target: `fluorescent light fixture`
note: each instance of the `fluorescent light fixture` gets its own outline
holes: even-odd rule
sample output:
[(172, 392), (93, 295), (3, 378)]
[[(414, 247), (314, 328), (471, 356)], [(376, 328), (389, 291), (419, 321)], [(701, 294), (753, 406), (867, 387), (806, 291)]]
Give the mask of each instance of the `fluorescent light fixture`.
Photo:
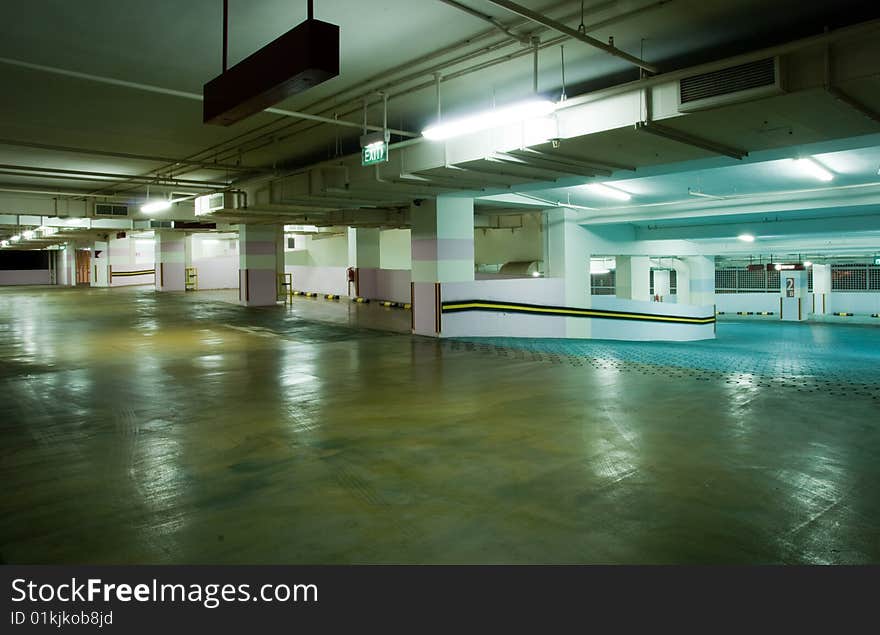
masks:
[(141, 212), (148, 214), (155, 213), (163, 211), (170, 209), (171, 205), (172, 204), (170, 200), (157, 200), (144, 204), (141, 208)]
[(30, 240), (34, 238), (36, 233), (32, 230), (26, 230), (21, 233), (22, 237), (26, 240)]
[(4, 240), (0, 241), (0, 247), (8, 247), (10, 243), (9, 240)]
[(9, 240), (13, 242), (17, 242), (21, 240), (21, 236), (19, 235), (12, 235)]
[(831, 172), (819, 164), (812, 158), (794, 159), (795, 165), (806, 175), (821, 181), (826, 182), (833, 180), (834, 176)]
[(554, 112), (556, 104), (548, 100), (530, 100), (504, 107), (479, 113), (474, 115), (430, 126), (422, 131), (423, 137), (433, 141), (443, 140), (463, 135), (547, 116)]
[(744, 233), (745, 234), (740, 234), (737, 238), (739, 239), (738, 240), (751, 243), (755, 241), (755, 236), (750, 234)]
[(540, 272), (536, 271), (535, 271), (531, 273), (532, 277), (540, 277)]
[(782, 265), (780, 264), (775, 264), (774, 267), (775, 270), (778, 271), (782, 270)]
[(810, 267), (814, 264), (810, 261), (806, 261), (803, 263), (805, 267)]
[(606, 184), (594, 183), (585, 186), (588, 190), (596, 194), (609, 198), (622, 201), (629, 201), (633, 197), (629, 193)]

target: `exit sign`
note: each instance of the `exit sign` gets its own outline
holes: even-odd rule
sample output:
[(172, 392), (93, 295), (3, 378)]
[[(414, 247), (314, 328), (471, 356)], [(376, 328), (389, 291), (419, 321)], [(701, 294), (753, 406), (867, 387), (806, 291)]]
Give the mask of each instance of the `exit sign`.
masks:
[(880, 257), (875, 257), (874, 260), (874, 264), (876, 265), (880, 265)]
[(388, 144), (382, 140), (363, 147), (362, 152), (362, 166), (366, 166), (388, 161)]

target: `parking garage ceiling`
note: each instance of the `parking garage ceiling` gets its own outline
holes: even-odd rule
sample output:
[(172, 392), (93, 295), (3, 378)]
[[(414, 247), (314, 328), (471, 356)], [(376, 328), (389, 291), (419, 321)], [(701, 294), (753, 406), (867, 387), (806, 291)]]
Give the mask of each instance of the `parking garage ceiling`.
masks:
[[(165, 190), (203, 194), (257, 175), (272, 175), (357, 151), (359, 130), (263, 112), (228, 128), (202, 125), (200, 101), (191, 97), (221, 70), (221, 0), (106, 3), (90, 0), (73, 3), (56, 1), (6, 5), (0, 10), (0, 80), (6, 88), (0, 110), (0, 189), (137, 200), (143, 197), (146, 186), (161, 173)], [(389, 94), (389, 127), (416, 134), (436, 118), (435, 73), (440, 73), (443, 116), (451, 116), (526, 97), (533, 91), (533, 49), (522, 42), (538, 37), (538, 91), (555, 101), (560, 96), (562, 71), (560, 45), (564, 45), (568, 97), (638, 79), (640, 72), (633, 64), (521, 17), (489, 0), (335, 0), (317, 1), (315, 17), (341, 26), (341, 75), (277, 105), (285, 110), (360, 122), (365, 96), (371, 123), (381, 122), (381, 89)], [(576, 30), (582, 20), (586, 34), (668, 71), (808, 36), (877, 17), (878, 11), (861, 2), (724, 0), (703, 2), (681, 0), (598, 2), (563, 2), (523, 0), (518, 4)], [(784, 157), (765, 156), (767, 163), (743, 165), (700, 149), (619, 129), (568, 143), (567, 153), (602, 156), (623, 188), (631, 188), (636, 204), (662, 221), (663, 211), (645, 206), (689, 198), (688, 190), (719, 197), (802, 189), (798, 174), (788, 174)], [(863, 184), (880, 179), (873, 167), (876, 148), (820, 147), (831, 136), (869, 138), (879, 127), (856, 112), (842, 112), (826, 94), (810, 102), (786, 103), (787, 95), (738, 108), (735, 118), (705, 112), (688, 117), (690, 130), (729, 144), (743, 143), (766, 153), (794, 144), (820, 150), (841, 163), (839, 185)], [(230, 0), (229, 60), (232, 65), (306, 18), (306, 3), (272, 0), (249, 2)], [(496, 193), (521, 189), (533, 200), (486, 199), (477, 206), (509, 208), (562, 200), (601, 210), (610, 207), (564, 178), (551, 187), (541, 176), (504, 184)], [(390, 206), (413, 197), (408, 189), (398, 184), (386, 198)], [(838, 130), (812, 134), (830, 121)], [(619, 222), (648, 222), (632, 213)], [(614, 166), (639, 168), (620, 175)], [(494, 194), (484, 181), (482, 195)]]

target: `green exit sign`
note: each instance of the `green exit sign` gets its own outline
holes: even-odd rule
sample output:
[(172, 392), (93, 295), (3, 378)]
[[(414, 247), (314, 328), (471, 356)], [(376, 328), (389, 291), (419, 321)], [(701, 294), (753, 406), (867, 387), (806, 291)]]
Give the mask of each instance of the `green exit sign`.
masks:
[(362, 165), (366, 166), (388, 161), (388, 144), (382, 140), (363, 147), (362, 152)]

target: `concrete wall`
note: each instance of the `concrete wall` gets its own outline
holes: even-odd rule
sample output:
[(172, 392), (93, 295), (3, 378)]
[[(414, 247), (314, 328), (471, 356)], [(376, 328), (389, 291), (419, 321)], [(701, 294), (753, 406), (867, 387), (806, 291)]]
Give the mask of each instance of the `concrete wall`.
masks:
[(475, 264), (480, 265), (502, 264), (513, 261), (538, 261), (543, 260), (543, 238), (541, 216), (534, 214), (522, 214), (522, 228), (475, 228), (474, 233)]
[(348, 295), (348, 287), (346, 271), (347, 267), (343, 266), (339, 267), (288, 265), (285, 266), (285, 273), (291, 273), (293, 290), (302, 291), (309, 291), (326, 294)]
[[(856, 314), (869, 314), (880, 313), (880, 293), (872, 292), (832, 292), (826, 296), (826, 310), (828, 313), (839, 312), (850, 312)], [(820, 302), (819, 297), (816, 302)]]
[(155, 247), (155, 241), (150, 238), (136, 238), (129, 235), (122, 239), (114, 238), (109, 239), (109, 261), (112, 273), (109, 285), (113, 287), (154, 284), (155, 279), (153, 274), (148, 274), (136, 276), (126, 276), (116, 275), (121, 273), (154, 269)]
[(360, 296), (373, 300), (387, 300), (399, 302), (410, 302), (411, 290), (410, 286), (411, 280), (411, 273), (409, 269), (403, 270), (377, 269), (359, 268), (358, 273), (358, 290)]
[[(541, 337), (566, 338), (565, 316), (539, 315), (482, 311), (471, 311), (459, 313), (442, 313), (442, 337)], [(441, 288), (443, 303), (460, 300), (482, 300), (505, 301), (560, 307), (564, 306), (564, 280), (560, 278), (527, 278), (502, 280), (476, 280), (472, 282), (444, 283)], [(591, 339), (688, 341), (715, 338), (714, 324), (689, 324), (589, 318), (576, 318), (591, 320)], [(683, 305), (636, 301), (606, 296), (592, 296), (592, 309), (669, 316), (694, 317), (708, 317), (712, 315), (712, 307)]]
[(37, 270), (0, 270), (0, 286), (29, 285), (45, 285), (50, 284), (50, 272), (47, 268)]
[[(765, 311), (779, 313), (779, 292), (774, 293), (715, 293), (715, 303), (718, 311), (729, 313), (735, 313), (740, 311), (749, 312), (758, 312)], [(811, 303), (808, 303), (807, 308), (811, 308)]]
[(192, 265), (196, 270), (198, 277), (198, 289), (202, 290), (215, 289), (232, 289), (237, 288), (239, 279), (239, 261), (238, 234), (218, 234), (206, 235), (194, 234), (192, 238)]
[(380, 265), (381, 269), (395, 270), (411, 270), (411, 230), (407, 229), (401, 229), (399, 230), (384, 230), (380, 232)]

